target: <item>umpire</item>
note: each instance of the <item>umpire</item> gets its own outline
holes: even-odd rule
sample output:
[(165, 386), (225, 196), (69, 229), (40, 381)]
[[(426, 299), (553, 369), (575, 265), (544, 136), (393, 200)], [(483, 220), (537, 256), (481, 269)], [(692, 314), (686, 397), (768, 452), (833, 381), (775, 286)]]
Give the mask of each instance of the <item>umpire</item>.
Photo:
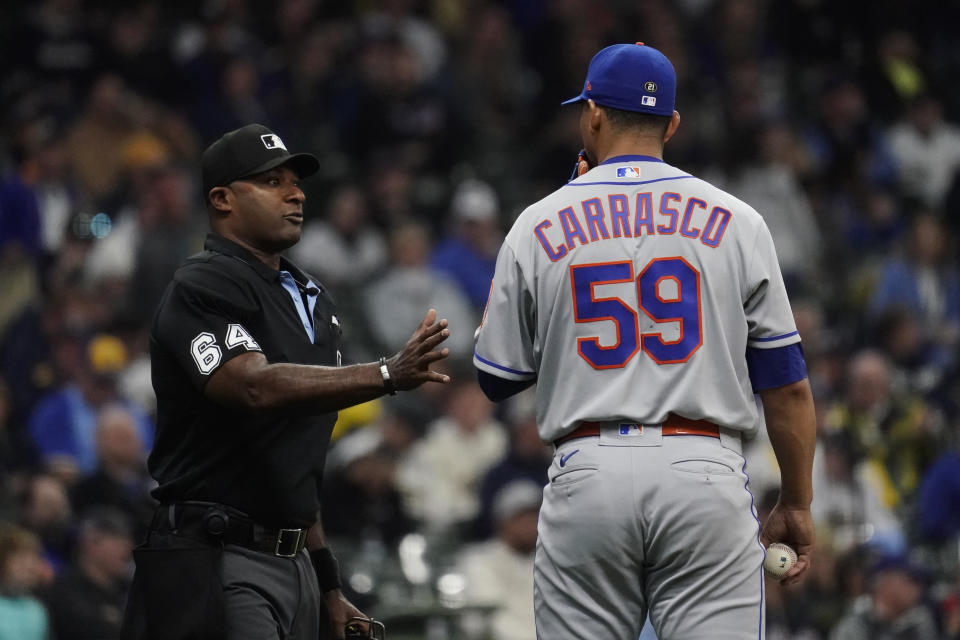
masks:
[(186, 260), (164, 293), (150, 333), (153, 384), (157, 397), (157, 437), (147, 466), (158, 484), (152, 495), (160, 502), (145, 542), (135, 550), (136, 572), (124, 621), (124, 638), (164, 638), (295, 639), (343, 638), (346, 620), (362, 614), (341, 594), (337, 563), (326, 543), (319, 517), (321, 475), (337, 410), (428, 382), (448, 383), (449, 378), (429, 368), (450, 351), (439, 346), (450, 332), (432, 309), (400, 352), (377, 363), (341, 366), (341, 329), (335, 307), (322, 285), (280, 255), (300, 239), (305, 197), (299, 181), (320, 169), (318, 159), (307, 153), (290, 154), (279, 137), (263, 125), (252, 124), (227, 133), (203, 152), (202, 176), (211, 229), (202, 252)]

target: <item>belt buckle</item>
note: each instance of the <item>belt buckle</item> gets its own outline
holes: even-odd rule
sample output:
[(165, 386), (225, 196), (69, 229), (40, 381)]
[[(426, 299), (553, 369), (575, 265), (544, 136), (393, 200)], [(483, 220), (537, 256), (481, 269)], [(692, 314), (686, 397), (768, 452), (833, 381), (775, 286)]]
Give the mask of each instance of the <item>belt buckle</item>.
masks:
[[(274, 555), (279, 557), (292, 558), (296, 556), (299, 550), (301, 537), (305, 534), (303, 529), (280, 529), (278, 532), (274, 551)], [(285, 534), (295, 534), (290, 552), (286, 552), (287, 546), (283, 544), (285, 539), (291, 539)]]

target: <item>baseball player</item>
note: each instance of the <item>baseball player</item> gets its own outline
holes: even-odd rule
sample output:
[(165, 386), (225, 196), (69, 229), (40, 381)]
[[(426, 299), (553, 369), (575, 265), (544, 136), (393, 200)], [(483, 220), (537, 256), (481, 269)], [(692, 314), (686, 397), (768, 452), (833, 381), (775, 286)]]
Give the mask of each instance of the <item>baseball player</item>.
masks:
[[(564, 104), (579, 103), (583, 149), (577, 178), (522, 212), (501, 247), (485, 315), (477, 334), (474, 361), (482, 388), (496, 401), (536, 383), (539, 435), (556, 446), (539, 520), (535, 573), (535, 603), (538, 637), (553, 640), (596, 638), (635, 640), (647, 613), (661, 640), (764, 638), (764, 548), (775, 540), (795, 547), (800, 558), (783, 582), (795, 582), (808, 567), (813, 534), (809, 508), (815, 432), (814, 409), (800, 344), (770, 235), (761, 216), (748, 205), (662, 160), (663, 146), (677, 131), (681, 119), (674, 109), (676, 77), (670, 61), (657, 50), (639, 43), (608, 46), (592, 58), (582, 92)], [(780, 500), (760, 529), (740, 446), (762, 424), (754, 394), (758, 392), (782, 476)]]
[(146, 542), (135, 550), (136, 573), (127, 605), (125, 638), (265, 640), (362, 637), (357, 630), (374, 633), (373, 626), (341, 593), (337, 563), (319, 523), (320, 487), (326, 452), (338, 409), (429, 382), (447, 383), (450, 378), (429, 368), (450, 352), (439, 346), (450, 333), (432, 309), (400, 352), (379, 362), (341, 366), (340, 343), (341, 327), (336, 308), (323, 286), (283, 257), (282, 252), (299, 241), (304, 214), (300, 180), (318, 171), (319, 162), (312, 154), (290, 154), (279, 136), (257, 123), (225, 134), (203, 152), (203, 185), (211, 227), (202, 252), (188, 259), (177, 271), (160, 304), (150, 335), (152, 378), (157, 397), (158, 429), (148, 466), (158, 485), (152, 494), (159, 502)]

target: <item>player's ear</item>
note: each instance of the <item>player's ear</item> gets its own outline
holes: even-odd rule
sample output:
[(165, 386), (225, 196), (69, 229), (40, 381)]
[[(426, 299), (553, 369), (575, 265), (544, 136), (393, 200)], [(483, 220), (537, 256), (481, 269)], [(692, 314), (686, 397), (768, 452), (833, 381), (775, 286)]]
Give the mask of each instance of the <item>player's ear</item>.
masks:
[(588, 99), (586, 108), (588, 109), (588, 122), (589, 126), (592, 131), (597, 131), (600, 127), (604, 115), (603, 111), (592, 99)]
[(676, 132), (679, 126), (681, 118), (679, 113), (674, 109), (671, 119), (664, 136), (664, 142), (667, 142)]

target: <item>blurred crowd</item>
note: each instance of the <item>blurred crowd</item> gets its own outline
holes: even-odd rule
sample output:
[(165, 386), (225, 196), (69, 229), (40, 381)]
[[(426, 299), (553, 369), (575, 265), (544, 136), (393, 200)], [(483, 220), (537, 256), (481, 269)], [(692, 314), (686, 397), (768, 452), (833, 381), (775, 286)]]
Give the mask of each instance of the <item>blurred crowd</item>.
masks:
[[(718, 184), (760, 210), (773, 234), (803, 343), (818, 410), (814, 514), (819, 536), (812, 569), (803, 584), (786, 589), (767, 581), (769, 640), (960, 638), (960, 184), (960, 49), (955, 45), (960, 6), (956, 0), (833, 2), (826, 0), (369, 0), (357, 2), (218, 0), (178, 3), (155, 0), (41, 0), (7, 5), (0, 20), (0, 555), (0, 638), (116, 638), (134, 545), (154, 509), (145, 465), (154, 427), (147, 338), (153, 310), (178, 263), (201, 247), (207, 222), (197, 178), (199, 152), (223, 132), (254, 121), (269, 125), (292, 148), (320, 156), (321, 174), (305, 184), (307, 222), (291, 257), (327, 285), (342, 311), (346, 361), (368, 361), (397, 350), (431, 305), (450, 320), (453, 386), (420, 390), (342, 411), (327, 467), (323, 519), (340, 557), (347, 590), (365, 611), (389, 621), (393, 638), (532, 640), (532, 563), (538, 506), (551, 450), (539, 440), (530, 393), (495, 407), (473, 382), (472, 343), (502, 237), (519, 211), (566, 181), (578, 150), (577, 108), (558, 104), (579, 91), (590, 56), (606, 44), (643, 40), (665, 52), (677, 68), (681, 128), (666, 150), (666, 161)], [(761, 514), (775, 500), (778, 474), (769, 444), (761, 435), (747, 447), (748, 469)]]

